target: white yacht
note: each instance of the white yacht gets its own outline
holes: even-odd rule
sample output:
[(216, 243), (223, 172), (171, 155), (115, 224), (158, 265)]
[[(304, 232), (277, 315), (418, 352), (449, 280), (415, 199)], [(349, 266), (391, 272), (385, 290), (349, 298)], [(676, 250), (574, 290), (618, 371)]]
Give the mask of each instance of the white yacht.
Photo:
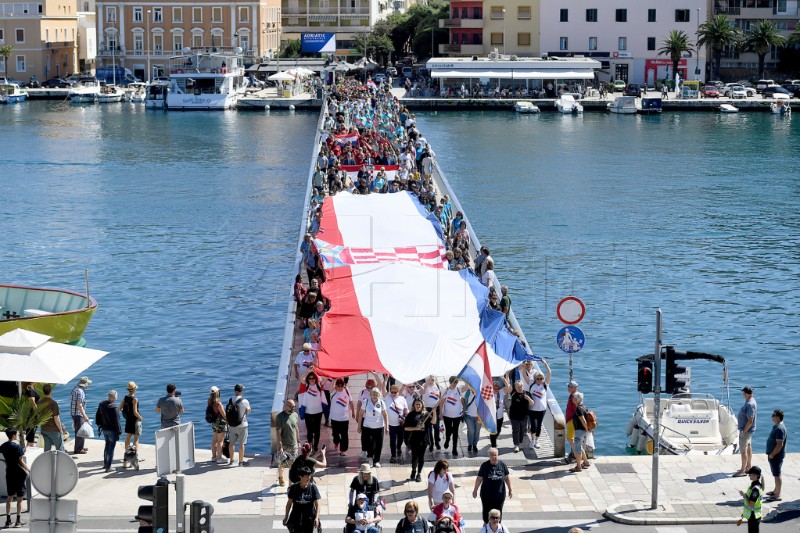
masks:
[(556, 100), (555, 104), (558, 111), (562, 113), (569, 114), (575, 114), (583, 112), (583, 106), (577, 102), (573, 96), (569, 94), (562, 94), (559, 99)]
[(147, 83), (141, 82), (133, 82), (128, 85), (126, 93), (126, 100), (130, 101), (134, 103), (144, 103), (147, 95)]
[(531, 102), (527, 101), (519, 101), (514, 104), (514, 110), (518, 113), (523, 114), (540, 113), (540, 108)]
[[(722, 356), (695, 352), (686, 352), (682, 359), (700, 360), (705, 359), (723, 364), (723, 392), (728, 404), (724, 404), (710, 394), (693, 393), (687, 390), (674, 394), (670, 397), (664, 395), (660, 400), (660, 453), (675, 455), (729, 455), (738, 453), (738, 427), (736, 417), (729, 407), (730, 399), (726, 360)], [(652, 453), (654, 445), (654, 397), (642, 397), (642, 404), (637, 406), (627, 426), (627, 434), (630, 438), (629, 447), (639, 453)], [(639, 357), (638, 361), (653, 361), (653, 355)]]
[(121, 102), (124, 98), (125, 94), (122, 88), (115, 85), (102, 85), (99, 93), (96, 97), (96, 101), (99, 103), (114, 103)]
[(613, 101), (608, 104), (607, 108), (611, 113), (622, 114), (636, 114), (639, 107), (639, 103), (637, 97), (633, 96), (618, 96)]
[(770, 110), (773, 114), (786, 115), (791, 115), (790, 96), (786, 94), (774, 93), (773, 96), (773, 101), (770, 105)]
[(235, 108), (238, 98), (245, 94), (244, 69), (242, 61), (241, 47), (234, 50), (213, 52), (205, 50), (193, 50), (185, 49), (183, 55), (171, 58), (170, 63), (170, 83), (166, 99), (166, 107), (170, 110), (222, 110)]
[(101, 89), (100, 82), (93, 76), (79, 76), (76, 85), (69, 91), (69, 97), (73, 102), (80, 103), (93, 103), (96, 101)]
[(166, 80), (156, 80), (149, 83), (146, 88), (145, 104), (146, 108), (163, 109), (166, 107), (166, 99), (168, 92), (169, 94), (170, 81)]

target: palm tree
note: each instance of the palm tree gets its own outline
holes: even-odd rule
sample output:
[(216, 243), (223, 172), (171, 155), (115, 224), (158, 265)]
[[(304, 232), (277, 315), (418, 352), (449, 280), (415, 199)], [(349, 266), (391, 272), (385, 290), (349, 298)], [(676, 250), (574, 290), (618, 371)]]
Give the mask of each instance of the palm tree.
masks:
[(741, 45), (745, 51), (755, 52), (758, 56), (758, 79), (764, 79), (764, 72), (765, 56), (770, 50), (772, 46), (782, 46), (786, 44), (786, 38), (778, 33), (776, 24), (772, 21), (764, 19), (760, 21), (756, 24), (754, 29), (747, 33)]
[(20, 443), (24, 448), (26, 439), (25, 436), (28, 431), (40, 426), (49, 420), (52, 416), (48, 405), (39, 405), (34, 407), (29, 397), (24, 397), (18, 398), (0, 400), (0, 429), (17, 429), (20, 434)]
[(712, 75), (713, 79), (720, 80), (720, 68), (722, 52), (725, 46), (729, 46), (738, 45), (742, 36), (741, 31), (737, 28), (732, 26), (726, 15), (719, 14), (709, 21), (701, 24), (697, 32), (698, 39), (697, 43), (698, 47), (702, 46), (706, 46), (710, 47), (713, 53)]
[(0, 56), (2, 56), (4, 61), (4, 77), (7, 78), (8, 68), (7, 61), (13, 50), (14, 46), (12, 45), (7, 45), (3, 46), (0, 46)]
[(669, 36), (662, 42), (662, 46), (659, 50), (657, 55), (668, 55), (672, 61), (673, 69), (673, 73), (678, 73), (678, 66), (684, 52), (694, 52), (694, 47), (689, 41), (686, 32), (679, 30), (671, 30)]

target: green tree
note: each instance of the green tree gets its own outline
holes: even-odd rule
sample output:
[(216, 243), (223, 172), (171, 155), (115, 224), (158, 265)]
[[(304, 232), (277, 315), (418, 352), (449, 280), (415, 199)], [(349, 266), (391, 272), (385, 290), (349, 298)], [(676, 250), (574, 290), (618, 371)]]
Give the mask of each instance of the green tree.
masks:
[(300, 57), (301, 49), (301, 40), (289, 40), (284, 44), (282, 44), (280, 54), (280, 58), (295, 58)]
[(662, 56), (662, 55), (669, 56), (672, 62), (673, 70), (673, 74), (678, 72), (678, 66), (684, 52), (694, 52), (695, 50), (693, 46), (689, 41), (686, 33), (679, 30), (671, 30), (669, 36), (662, 42), (662, 46), (659, 50), (657, 55)]
[(3, 58), (4, 70), (4, 77), (8, 78), (8, 59), (12, 53), (14, 46), (12, 45), (6, 45), (4, 46), (0, 46), (0, 54)]
[(716, 80), (720, 80), (720, 69), (722, 53), (726, 46), (737, 46), (741, 39), (742, 35), (740, 30), (732, 26), (726, 15), (719, 14), (709, 21), (701, 24), (697, 32), (698, 40), (698, 46), (707, 46), (711, 49), (713, 54), (712, 71), (712, 77)]
[(776, 24), (772, 21), (768, 20), (761, 20), (756, 24), (754, 29), (747, 33), (742, 43), (742, 47), (745, 51), (757, 53), (758, 59), (758, 79), (764, 79), (764, 72), (765, 58), (772, 46), (784, 46), (787, 41), (785, 37), (779, 34)]
[(11, 429), (17, 429), (20, 434), (20, 443), (24, 448), (26, 440), (25, 437), (26, 432), (47, 422), (52, 416), (52, 415), (47, 405), (39, 405), (34, 407), (29, 397), (22, 397), (20, 398), (4, 399), (0, 401), (0, 430)]

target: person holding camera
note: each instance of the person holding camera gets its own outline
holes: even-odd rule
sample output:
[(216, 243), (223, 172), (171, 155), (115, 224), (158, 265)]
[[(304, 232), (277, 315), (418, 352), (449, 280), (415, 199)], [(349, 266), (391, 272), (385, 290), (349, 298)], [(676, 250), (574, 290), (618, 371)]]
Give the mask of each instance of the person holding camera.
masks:
[(180, 425), (180, 415), (184, 413), (184, 408), (180, 397), (180, 392), (176, 390), (176, 385), (171, 383), (166, 386), (167, 395), (159, 399), (157, 403), (156, 410), (161, 416), (161, 429), (172, 427)]

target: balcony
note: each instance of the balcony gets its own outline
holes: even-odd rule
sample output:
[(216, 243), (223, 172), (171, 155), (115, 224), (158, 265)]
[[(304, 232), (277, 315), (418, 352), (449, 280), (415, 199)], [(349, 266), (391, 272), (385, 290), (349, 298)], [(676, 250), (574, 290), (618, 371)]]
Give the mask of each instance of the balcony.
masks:
[(714, 14), (717, 15), (740, 16), (741, 12), (741, 8), (737, 7), (714, 7)]
[(438, 48), (439, 53), (445, 55), (456, 55), (471, 56), (475, 55), (482, 56), (486, 54), (483, 44), (464, 44), (452, 43), (450, 44), (440, 44)]
[(480, 29), (484, 28), (484, 23), (483, 19), (465, 18), (459, 18), (455, 19), (439, 19), (439, 28), (463, 28)]
[(439, 19), (439, 28), (461, 28), (461, 19)]

